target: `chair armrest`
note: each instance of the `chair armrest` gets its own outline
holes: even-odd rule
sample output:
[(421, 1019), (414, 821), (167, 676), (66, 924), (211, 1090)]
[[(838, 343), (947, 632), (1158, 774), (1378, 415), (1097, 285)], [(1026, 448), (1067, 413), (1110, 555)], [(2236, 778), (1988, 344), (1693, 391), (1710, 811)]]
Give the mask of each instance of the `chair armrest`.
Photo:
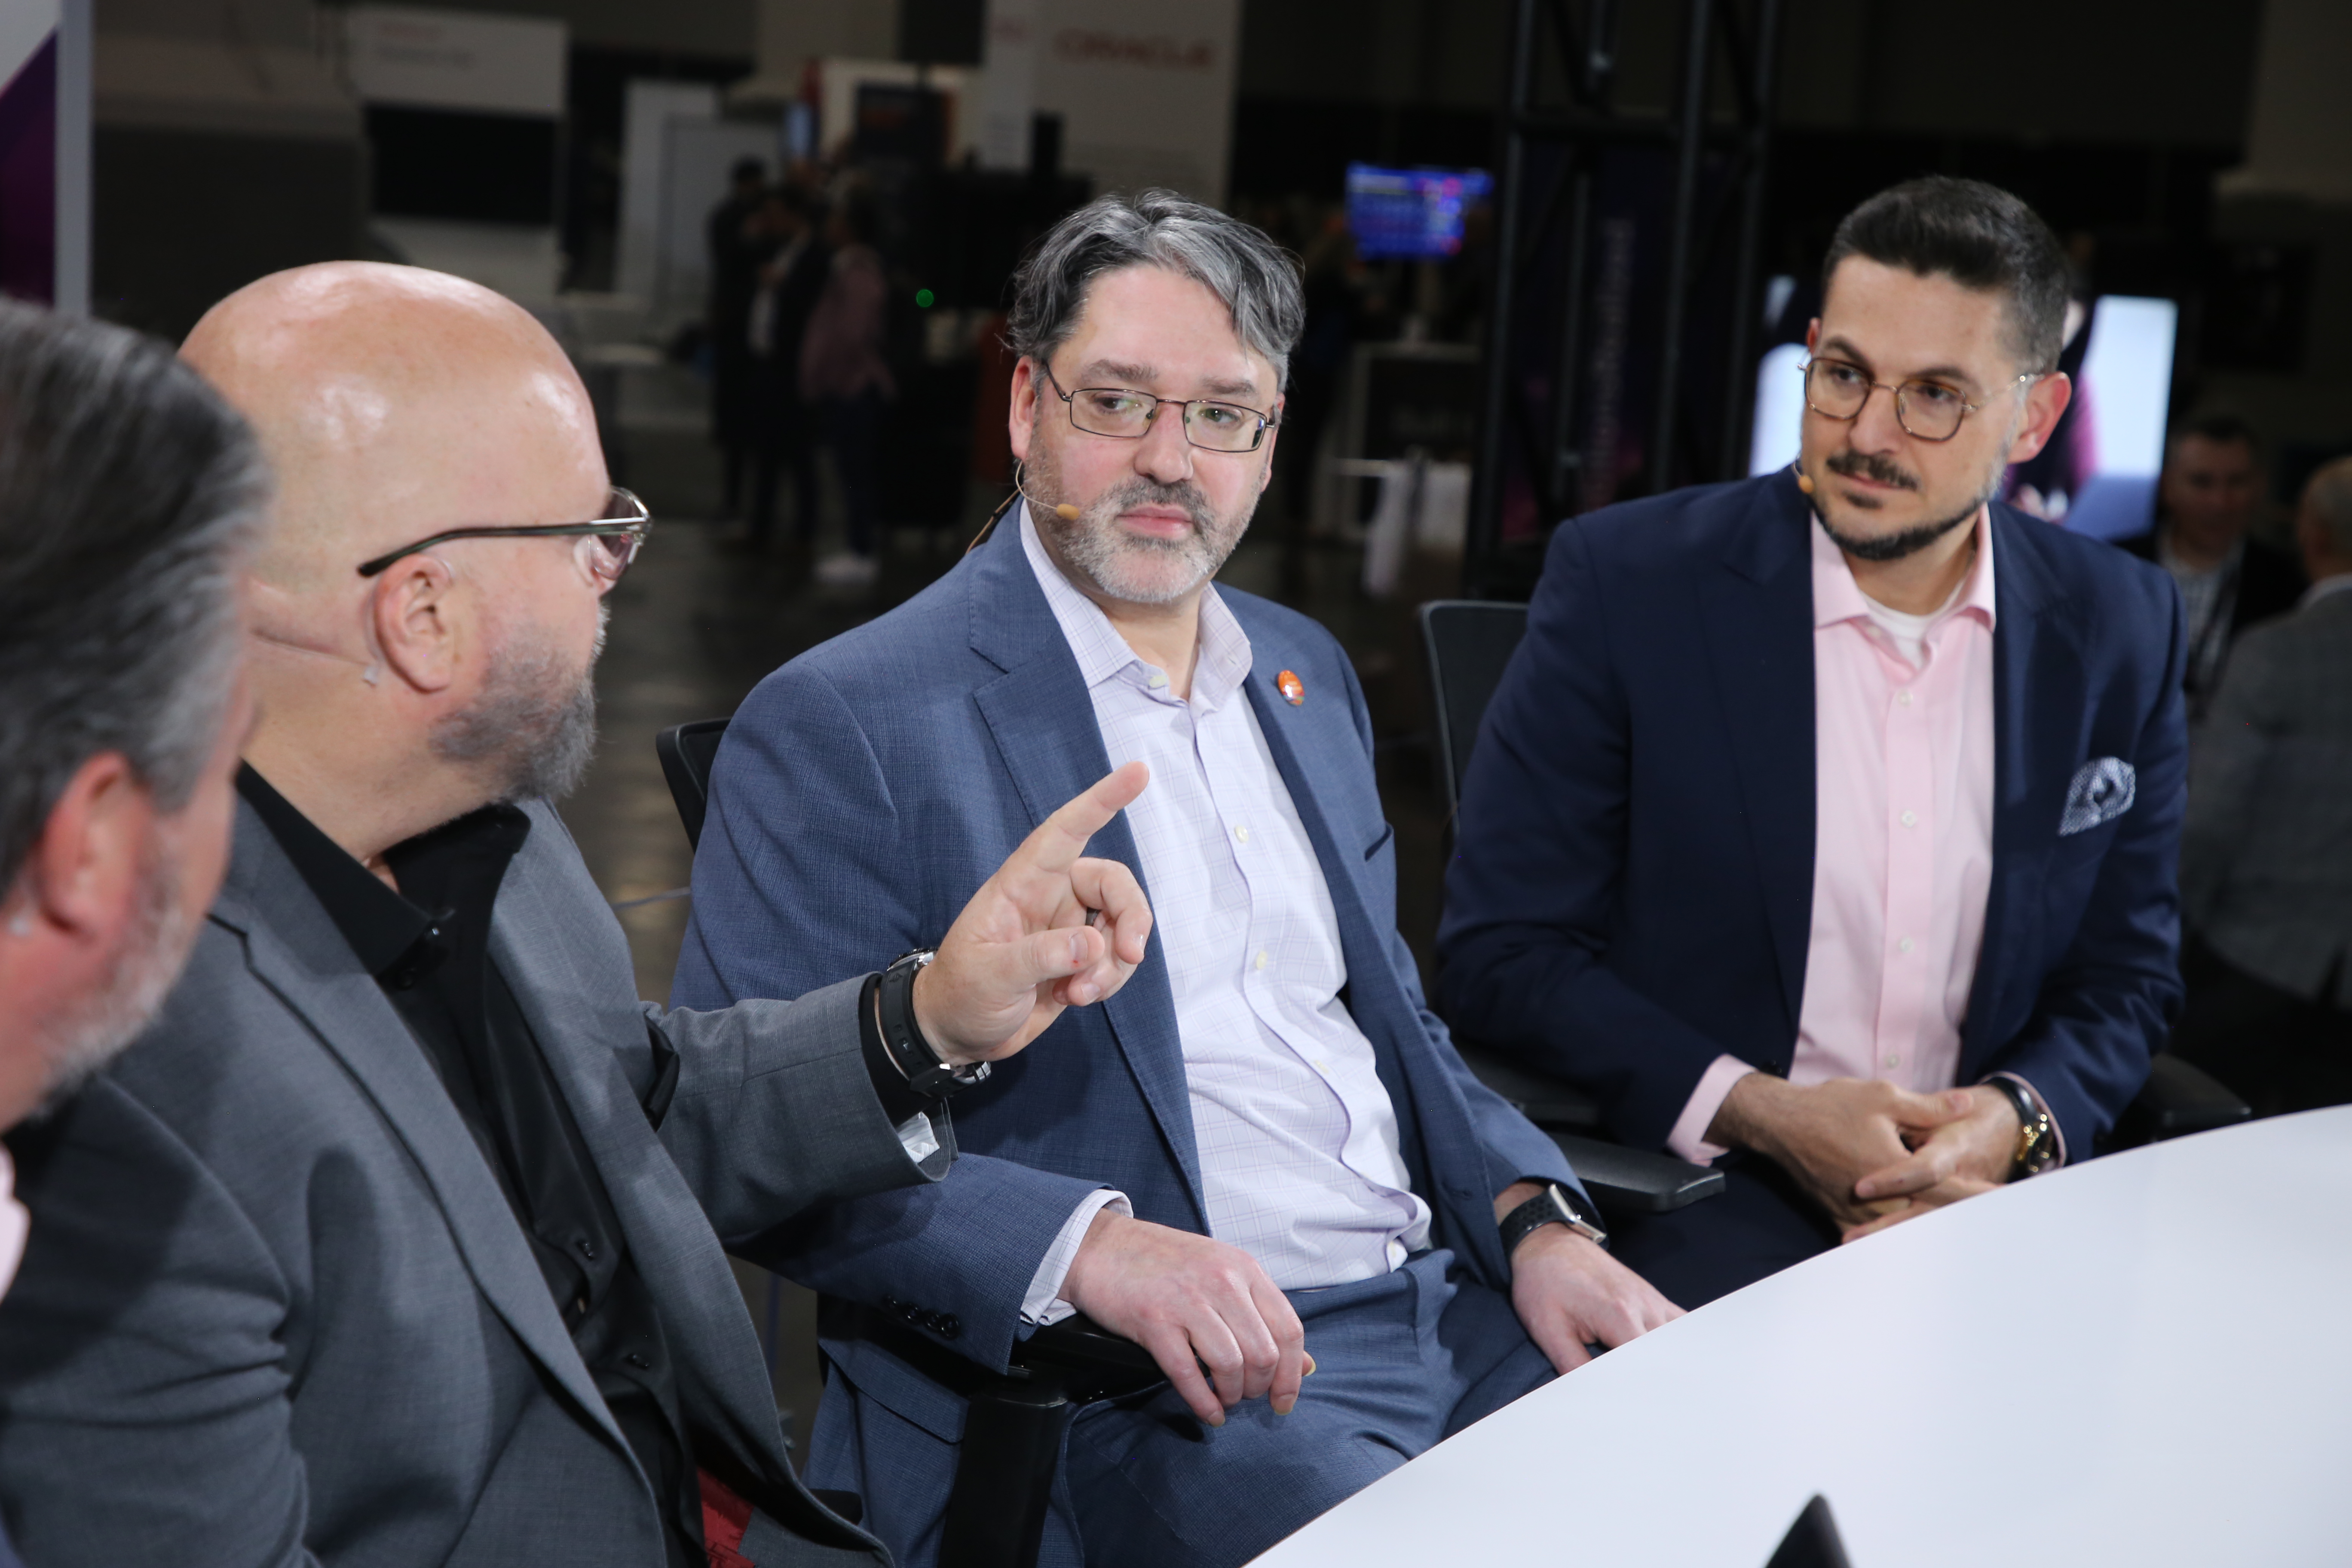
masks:
[(2108, 1146), (2122, 1149), (2227, 1126), (2251, 1119), (2251, 1105), (2186, 1059), (2162, 1052), (2152, 1058), (2150, 1077), (2119, 1119)]
[(1598, 1130), (1601, 1120), (1598, 1105), (1588, 1095), (1565, 1081), (1528, 1067), (1493, 1048), (1456, 1037), (1454, 1043), (1465, 1064), (1481, 1082), (1510, 1102), (1535, 1124), (1545, 1129)]
[(1097, 1398), (1122, 1396), (1165, 1380), (1151, 1353), (1131, 1340), (1110, 1332), (1080, 1313), (1055, 1324), (1040, 1327), (1013, 1347), (1013, 1366), (1053, 1376), (1077, 1404)]
[(1552, 1130), (1550, 1134), (1581, 1183), (1612, 1224), (1622, 1216), (1669, 1212), (1723, 1192), (1726, 1180), (1723, 1172), (1690, 1163), (1669, 1155), (1633, 1149)]

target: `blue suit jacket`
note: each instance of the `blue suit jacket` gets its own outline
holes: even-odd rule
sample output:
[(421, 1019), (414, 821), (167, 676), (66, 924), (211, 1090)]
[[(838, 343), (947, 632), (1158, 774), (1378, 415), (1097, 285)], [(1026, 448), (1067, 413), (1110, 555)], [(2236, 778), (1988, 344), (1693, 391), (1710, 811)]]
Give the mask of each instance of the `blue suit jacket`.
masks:
[[(721, 1006), (735, 998), (792, 996), (940, 940), (972, 893), (1045, 816), (1110, 771), (1087, 689), (1009, 520), (946, 576), (906, 605), (796, 659), (763, 680), (738, 714), (718, 754), (674, 998), (683, 1007)], [(1206, 1224), (1183, 1058), (1158, 934), (1141, 968), (1107, 1005), (1071, 1012), (953, 1106), (961, 1157), (949, 1179), (928, 1189), (845, 1203), (789, 1231), (729, 1244), (830, 1295), (925, 1309), (918, 1329), (988, 1366), (1006, 1364), (1027, 1286), (1057, 1232), (1085, 1194), (1108, 1185), (1129, 1194), (1140, 1218), (1202, 1233)], [(1353, 670), (1333, 637), (1309, 619), (1249, 595), (1219, 589), (1255, 649), (1246, 691), (1318, 855), (1339, 918), (1351, 1014), (1370, 1039), (1395, 1109), (1414, 1189), (1433, 1210), (1433, 1237), (1493, 1286), (1507, 1280), (1491, 1207), (1494, 1195), (1523, 1174), (1573, 1182), (1556, 1144), (1470, 1075), (1422, 998), (1415, 964), (1394, 928), (1394, 842), (1374, 784), (1370, 722)], [(860, 1347), (830, 1345), (863, 1391), (904, 1375)], [(1089, 851), (1142, 870), (1123, 815), (1097, 836)], [(1307, 696), (1294, 707), (1274, 687), (1284, 668), (1300, 676)]]
[[(1486, 713), (1466, 781), (1441, 936), (1440, 997), (1455, 1026), (1579, 1082), (1599, 1098), (1610, 1125), (1628, 1142), (1660, 1147), (1709, 1062), (1727, 1051), (1769, 1071), (1786, 1072), (1794, 1051), (1809, 942), (1816, 826), (1811, 506), (1787, 472), (1609, 508), (1562, 525), (1552, 542), (1526, 634)], [(2084, 1157), (2141, 1085), (2178, 1004), (2176, 854), (2185, 800), (2184, 655), (2177, 591), (2160, 569), (1995, 504), (1995, 817), (1986, 925), (1962, 1037), (1960, 1081), (2010, 1069), (2033, 1084), (2050, 1105), (2073, 1158)], [(2086, 762), (2118, 757), (2137, 770), (2136, 801), (2119, 816), (2072, 836), (2059, 832), (2072, 782)]]

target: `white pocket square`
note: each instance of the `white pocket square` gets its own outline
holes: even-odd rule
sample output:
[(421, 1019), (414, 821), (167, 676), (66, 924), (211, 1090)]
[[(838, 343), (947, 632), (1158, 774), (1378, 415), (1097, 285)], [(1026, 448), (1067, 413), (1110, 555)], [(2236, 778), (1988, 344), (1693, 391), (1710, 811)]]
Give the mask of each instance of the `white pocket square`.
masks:
[(2082, 833), (2120, 816), (2133, 805), (2136, 796), (2136, 771), (2129, 762), (2113, 756), (2087, 761), (2073, 776), (2059, 829), (2060, 837)]

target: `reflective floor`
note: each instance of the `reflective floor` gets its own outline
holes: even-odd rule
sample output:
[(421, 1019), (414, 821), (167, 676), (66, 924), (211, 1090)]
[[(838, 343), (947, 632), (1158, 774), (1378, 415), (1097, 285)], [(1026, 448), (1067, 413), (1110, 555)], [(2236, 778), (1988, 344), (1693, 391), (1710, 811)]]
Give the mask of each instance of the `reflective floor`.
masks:
[[(976, 489), (963, 523), (929, 534), (904, 529), (893, 536), (875, 590), (853, 600), (829, 593), (811, 580), (809, 551), (783, 544), (759, 555), (729, 547), (735, 530), (722, 521), (719, 464), (707, 441), (685, 431), (633, 437), (626, 478), (654, 510), (657, 525), (640, 560), (614, 594), (607, 645), (598, 672), (603, 744), (587, 781), (562, 812), (629, 936), (641, 996), (666, 1000), (688, 910), (689, 850), (652, 746), (656, 731), (676, 723), (730, 714), (754, 684), (780, 663), (915, 594), (951, 565), (998, 496)], [(1443, 575), (1408, 585), (1394, 603), (1372, 604), (1356, 592), (1357, 552), (1334, 547), (1307, 552), (1297, 603), (1333, 629), (1354, 659), (1374, 716), (1383, 797), (1399, 836), (1400, 922), (1425, 969), (1436, 916), (1442, 829), (1425, 736), (1425, 699), (1411, 605), (1455, 592)], [(748, 1302), (771, 1350), (776, 1395), (803, 1453), (817, 1395), (813, 1296), (739, 1263)], [(1264, 521), (1229, 563), (1223, 580), (1252, 592), (1276, 593), (1282, 551)]]

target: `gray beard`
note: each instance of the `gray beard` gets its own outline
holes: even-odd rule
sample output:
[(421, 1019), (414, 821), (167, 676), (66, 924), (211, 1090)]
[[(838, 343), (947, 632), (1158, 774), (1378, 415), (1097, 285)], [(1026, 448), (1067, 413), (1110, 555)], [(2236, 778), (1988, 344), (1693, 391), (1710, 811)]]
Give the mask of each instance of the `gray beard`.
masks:
[(544, 647), (519, 653), (510, 639), (494, 652), (481, 694), (468, 709), (443, 716), (434, 726), (430, 742), (435, 754), (448, 762), (478, 765), (489, 772), (498, 801), (560, 800), (578, 788), (593, 756), (597, 735), (594, 659), (575, 675), (564, 668), (557, 655)]
[(92, 989), (79, 1011), (47, 1027), (50, 1078), (36, 1117), (46, 1116), (66, 1101), (137, 1037), (152, 1021), (180, 974), (194, 942), (196, 922), (181, 903), (178, 867), (161, 859), (142, 869), (138, 908), (102, 982)]
[[(1139, 477), (1113, 487), (1078, 519), (1067, 521), (1053, 510), (1051, 500), (1030, 508), (1030, 515), (1063, 561), (1108, 598), (1139, 605), (1177, 603), (1217, 574), (1238, 544), (1249, 520), (1246, 513), (1228, 530), (1223, 529), (1200, 488), (1189, 481), (1171, 486), (1158, 485)], [(1192, 530), (1181, 539), (1167, 542), (1119, 537), (1114, 520), (1127, 508), (1146, 504), (1181, 507), (1192, 520)], [(1059, 494), (1058, 474), (1050, 463), (1038, 465), (1038, 481), (1051, 497)], [(1164, 576), (1152, 569), (1154, 564), (1172, 563), (1178, 570)]]

